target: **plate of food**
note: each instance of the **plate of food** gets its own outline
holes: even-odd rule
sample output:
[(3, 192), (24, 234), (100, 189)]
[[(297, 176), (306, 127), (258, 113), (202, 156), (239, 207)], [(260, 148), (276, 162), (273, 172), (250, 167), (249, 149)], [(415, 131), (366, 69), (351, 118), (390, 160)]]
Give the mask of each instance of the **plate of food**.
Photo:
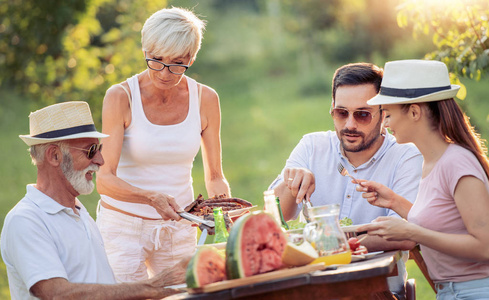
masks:
[(220, 250), (221, 249), (225, 249), (226, 247), (227, 242), (226, 244), (226, 242), (223, 242), (219, 243), (215, 243), (209, 244), (197, 245), (197, 249), (198, 248), (205, 246), (210, 246), (216, 248)]
[(234, 217), (242, 215), (242, 214), (247, 212), (257, 207), (257, 205), (252, 205), (254, 206), (246, 207), (242, 208), (228, 211), (230, 217)]
[(246, 200), (240, 198), (232, 197), (228, 197), (224, 194), (205, 199), (200, 193), (196, 200), (189, 204), (184, 210), (195, 215), (199, 216), (203, 216), (209, 214), (213, 214), (213, 209), (217, 207), (222, 207), (223, 212), (227, 212), (230, 214), (237, 215), (250, 209), (254, 207), (252, 203)]
[(366, 225), (364, 224), (353, 225), (353, 222), (350, 218), (346, 217), (345, 217), (339, 220), (339, 221), (341, 229), (346, 233), (351, 232), (356, 232), (357, 228), (358, 228), (361, 226)]
[(357, 229), (362, 226), (366, 225), (368, 224), (360, 224), (356, 225), (342, 226), (341, 227), (341, 228), (345, 233), (350, 232), (357, 232)]
[(369, 252), (369, 253), (354, 255), (353, 253), (352, 256), (351, 261), (354, 262), (369, 259), (378, 255), (382, 253), (384, 253), (384, 251), (378, 251), (376, 252)]

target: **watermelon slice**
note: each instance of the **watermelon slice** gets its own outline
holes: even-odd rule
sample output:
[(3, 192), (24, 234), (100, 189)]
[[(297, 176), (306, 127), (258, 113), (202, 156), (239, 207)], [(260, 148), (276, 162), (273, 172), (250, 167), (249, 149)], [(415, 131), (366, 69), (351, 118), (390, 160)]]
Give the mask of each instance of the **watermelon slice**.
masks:
[(201, 287), (210, 283), (222, 281), (226, 279), (225, 266), (225, 262), (224, 258), (217, 249), (211, 246), (204, 246), (199, 248), (191, 259), (187, 267), (186, 274), (186, 283), (188, 288), (194, 288)]
[(287, 239), (280, 225), (274, 219), (270, 214), (258, 211), (241, 217), (237, 220), (231, 229), (226, 247), (226, 273), (228, 279), (234, 279), (246, 277), (271, 271), (278, 269), (282, 266), (282, 255), (287, 243)]

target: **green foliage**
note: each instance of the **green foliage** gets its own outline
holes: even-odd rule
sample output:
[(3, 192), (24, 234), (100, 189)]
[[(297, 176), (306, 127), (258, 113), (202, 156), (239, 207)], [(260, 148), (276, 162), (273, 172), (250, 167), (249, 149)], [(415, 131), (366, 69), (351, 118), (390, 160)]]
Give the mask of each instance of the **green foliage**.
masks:
[[(29, 73), (36, 72), (46, 77), (46, 70), (36, 70), (35, 66), (44, 63), (47, 57), (59, 57), (63, 52), (62, 40), (66, 29), (70, 26), (76, 24), (86, 11), (87, 6), (86, 1), (80, 0), (57, 1), (51, 0), (39, 1), (31, 0), (9, 0), (0, 2), (0, 31), (2, 35), (0, 42), (0, 61), (2, 65), (0, 83), (10, 84), (27, 80), (31, 77)], [(23, 72), (29, 68), (29, 72)]]
[(15, 87), (40, 103), (47, 104), (69, 100), (83, 100), (90, 103), (96, 120), (100, 120), (101, 99), (110, 85), (117, 83), (145, 68), (140, 42), (140, 31), (145, 20), (154, 12), (166, 6), (166, 1), (141, 0), (137, 1), (126, 0), (118, 1), (101, 0), (83, 1), (12, 1), (0, 5), (3, 17), (0, 29), (8, 38), (0, 41), (0, 48), (5, 55), (0, 56), (0, 63), (6, 67), (1, 69), (0, 78), (2, 85)]
[(430, 35), (437, 50), (427, 54), (425, 58), (439, 60), (447, 64), (449, 70), (458, 76), (466, 77), (478, 80), (489, 71), (489, 2), (485, 0), (450, 0), (444, 1), (404, 0), (398, 15), (397, 20), (400, 27), (405, 27), (412, 23), (413, 36), (424, 35)]

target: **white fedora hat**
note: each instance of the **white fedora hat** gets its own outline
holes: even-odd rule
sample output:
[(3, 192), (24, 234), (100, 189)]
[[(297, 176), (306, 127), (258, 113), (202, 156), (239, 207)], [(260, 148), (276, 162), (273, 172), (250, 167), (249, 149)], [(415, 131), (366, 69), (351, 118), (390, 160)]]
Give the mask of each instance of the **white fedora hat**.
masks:
[(426, 102), (436, 101), (454, 98), (461, 86), (450, 84), (448, 69), (444, 63), (438, 61), (424, 60), (401, 60), (399, 61), (392, 61), (385, 64), (383, 77), (379, 94), (368, 101), (368, 105), (397, 104), (402, 104)]
[(84, 138), (103, 138), (108, 137), (108, 135), (97, 132), (92, 117), (88, 103), (80, 101), (72, 101), (55, 104), (31, 113), (29, 116), (30, 126), (30, 135), (18, 135), (28, 146), (48, 143), (62, 140)]

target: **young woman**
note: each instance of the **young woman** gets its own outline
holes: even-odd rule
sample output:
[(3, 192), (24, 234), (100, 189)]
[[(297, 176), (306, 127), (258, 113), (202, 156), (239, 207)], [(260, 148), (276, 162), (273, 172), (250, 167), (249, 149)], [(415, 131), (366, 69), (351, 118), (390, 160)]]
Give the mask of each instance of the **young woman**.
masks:
[(423, 155), (424, 161), (419, 191), (414, 205), (381, 184), (363, 180), (357, 188), (371, 204), (392, 209), (407, 220), (384, 217), (379, 217), (372, 223), (357, 229), (361, 231), (367, 230), (369, 235), (376, 235), (388, 240), (409, 240), (419, 243), (431, 277), (436, 285), (438, 299), (489, 299), (489, 203), (489, 163), (483, 142), (475, 132), (468, 119), (454, 100), (460, 86), (450, 85), (448, 71), (443, 63), (435, 61), (407, 60), (386, 63), (380, 94), (368, 101), (369, 105), (381, 105), (386, 115), (385, 125), (389, 128), (399, 143), (414, 143)]
[(180, 8), (161, 9), (147, 19), (142, 29), (142, 63), (147, 64), (147, 69), (122, 83), (112, 86), (107, 92), (103, 102), (102, 131), (110, 136), (104, 142), (105, 164), (97, 174), (97, 188), (101, 196), (100, 207), (97, 217), (97, 222), (103, 237), (109, 261), (119, 282), (135, 281), (145, 279), (176, 263), (182, 258), (194, 251), (196, 242), (196, 228), (186, 221), (181, 220), (177, 212), (194, 200), (191, 172), (194, 159), (201, 147), (204, 167), (206, 188), (209, 196), (224, 194), (231, 197), (229, 186), (223, 174), (221, 159), (220, 126), (221, 121), (219, 99), (214, 90), (183, 74), (193, 63), (200, 48), (204, 23), (191, 12)]

